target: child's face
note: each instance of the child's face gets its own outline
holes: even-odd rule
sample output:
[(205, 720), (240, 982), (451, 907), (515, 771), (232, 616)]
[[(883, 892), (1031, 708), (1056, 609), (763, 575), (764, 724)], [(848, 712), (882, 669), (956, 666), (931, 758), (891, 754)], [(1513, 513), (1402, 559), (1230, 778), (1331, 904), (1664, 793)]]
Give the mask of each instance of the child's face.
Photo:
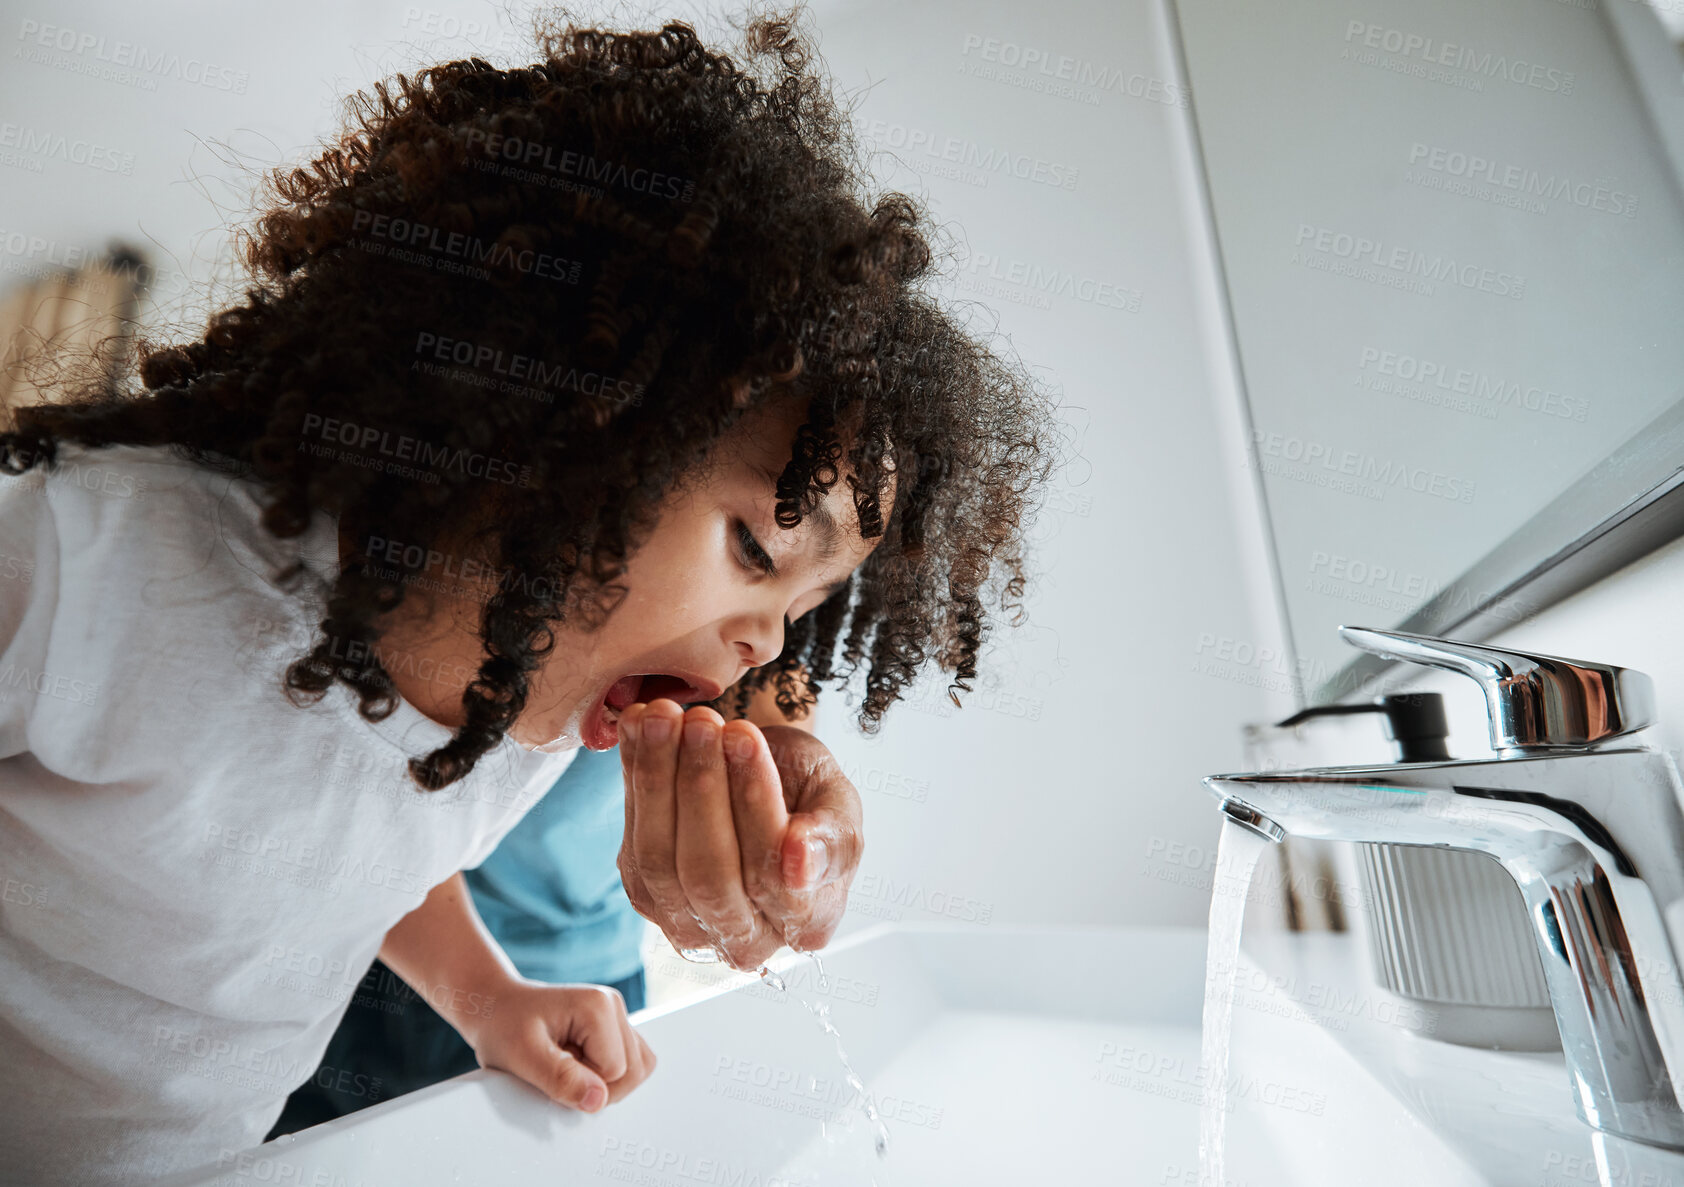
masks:
[[(552, 656), (533, 677), (528, 707), (510, 734), (525, 745), (542, 745), (566, 735), (559, 749), (581, 742), (596, 751), (616, 744), (618, 711), (631, 703), (665, 697), (684, 703), (711, 700), (749, 670), (773, 660), (782, 651), (784, 619), (794, 620), (816, 608), (861, 564), (878, 542), (860, 539), (846, 469), (821, 504), (793, 530), (778, 529), (774, 519), (776, 477), (787, 461), (795, 431), (803, 419), (798, 408), (787, 406), (757, 412), (721, 441), (700, 474), (667, 496), (649, 539), (631, 556), (623, 580), (627, 594), (597, 632), (560, 628)], [(884, 507), (892, 506), (893, 489), (884, 494)]]

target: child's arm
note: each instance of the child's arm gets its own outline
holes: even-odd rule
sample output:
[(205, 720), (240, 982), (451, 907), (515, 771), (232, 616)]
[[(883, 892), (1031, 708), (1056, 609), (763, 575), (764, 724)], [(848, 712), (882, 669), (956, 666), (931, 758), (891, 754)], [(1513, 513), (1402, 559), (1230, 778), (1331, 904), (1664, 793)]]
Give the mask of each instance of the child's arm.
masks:
[(644, 1039), (629, 1025), (622, 997), (612, 988), (583, 985), (547, 985), (522, 978), (481, 922), (460, 873), (433, 888), (422, 905), (399, 922), (387, 935), (379, 956), (461, 1033), (483, 1065), (509, 1071), (530, 1083), (558, 1103), (591, 1113), (628, 1093), (650, 1075), (657, 1061)]

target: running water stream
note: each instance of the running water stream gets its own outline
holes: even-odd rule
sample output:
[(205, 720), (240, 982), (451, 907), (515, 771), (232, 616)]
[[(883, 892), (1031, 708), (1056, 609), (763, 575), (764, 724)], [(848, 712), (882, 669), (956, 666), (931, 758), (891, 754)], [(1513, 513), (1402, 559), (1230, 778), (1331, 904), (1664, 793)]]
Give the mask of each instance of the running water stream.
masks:
[[(799, 998), (800, 1004), (815, 1017), (823, 1031), (831, 1038), (844, 1074), (844, 1080), (853, 1094), (853, 1103), (871, 1128), (874, 1148), (878, 1160), (885, 1160), (888, 1154), (889, 1138), (887, 1128), (862, 1079), (852, 1065), (842, 1044), (840, 1032), (831, 1018), (828, 1003), (807, 1001), (804, 996)], [(782, 977), (768, 967), (762, 966), (759, 972), (763, 981), (778, 991), (788, 993), (788, 987)], [(831, 1125), (821, 1120), (821, 1132), (827, 1145), (838, 1145), (852, 1128), (851, 1124), (843, 1127), (841, 1133), (833, 1133)], [(813, 964), (822, 987), (825, 976), (822, 961), (816, 952), (803, 952)], [(871, 1187), (887, 1187), (888, 1179), (885, 1171), (881, 1179), (875, 1170), (871, 1176)]]
[(1225, 1180), (1225, 1151), (1230, 1051), (1235, 986), (1245, 905), (1255, 868), (1268, 841), (1224, 816), (1212, 888), (1202, 1024), (1200, 1065), (1203, 1075), (1199, 1150), (1201, 1187), (1222, 1187)]
[[(801, 995), (798, 1000), (831, 1039), (844, 1074), (844, 1081), (854, 1095), (854, 1103), (871, 1129), (874, 1148), (879, 1162), (887, 1159), (889, 1144), (888, 1130), (862, 1079), (852, 1065), (841, 1041), (841, 1034), (830, 1016), (829, 1004), (822, 1002), (811, 1002)], [(698, 917), (696, 922), (715, 944), (707, 948), (678, 948), (679, 953), (684, 959), (697, 963), (721, 963), (724, 944)], [(821, 1133), (827, 1146), (833, 1148), (841, 1145), (852, 1128), (851, 1120), (840, 1127), (841, 1132), (833, 1132), (830, 1124), (820, 1121)], [(768, 966), (763, 965), (757, 970), (761, 981), (781, 993), (788, 993), (788, 986), (782, 977)], [(791, 949), (810, 960), (816, 972), (821, 991), (825, 980), (824, 966), (817, 951), (797, 949), (792, 942)], [(880, 1166), (871, 1173), (871, 1187), (889, 1187), (887, 1172)]]

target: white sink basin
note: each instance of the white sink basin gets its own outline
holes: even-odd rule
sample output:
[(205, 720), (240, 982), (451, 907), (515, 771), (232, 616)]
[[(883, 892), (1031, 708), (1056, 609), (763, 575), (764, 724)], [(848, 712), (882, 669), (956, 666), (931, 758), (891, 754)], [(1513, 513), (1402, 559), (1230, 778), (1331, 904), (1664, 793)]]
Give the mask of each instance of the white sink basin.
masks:
[[(893, 926), (858, 934), (824, 954), (825, 979), (803, 958), (775, 963), (790, 985), (785, 994), (757, 981), (635, 1017), (661, 1061), (652, 1079), (630, 1097), (593, 1117), (564, 1111), (506, 1074), (480, 1071), (244, 1153), (177, 1183), (384, 1184), (640, 1184), (649, 1187), (825, 1187), (1076, 1183), (1197, 1185), (1204, 935), (1194, 930)], [(1227, 1177), (1247, 1187), (1405, 1183), (1453, 1187), (1487, 1184), (1341, 1047), (1283, 1000), (1280, 1017), (1236, 1028)], [(799, 999), (826, 1003), (852, 1061), (886, 1120), (891, 1148), (880, 1160), (829, 1037)]]

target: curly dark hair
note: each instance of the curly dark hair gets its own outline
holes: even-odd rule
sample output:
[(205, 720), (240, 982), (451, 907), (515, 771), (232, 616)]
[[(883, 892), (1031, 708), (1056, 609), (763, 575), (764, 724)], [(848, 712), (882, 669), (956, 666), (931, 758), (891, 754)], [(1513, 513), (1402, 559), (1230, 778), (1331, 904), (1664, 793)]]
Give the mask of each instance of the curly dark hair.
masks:
[(483, 659), (463, 698), (466, 720), (446, 745), (410, 763), (413, 778), (430, 790), (459, 780), (516, 720), (562, 620), (590, 626), (612, 611), (626, 561), (653, 524), (656, 504), (748, 410), (797, 399), (806, 413), (776, 487), (778, 524), (794, 527), (847, 467), (862, 536), (882, 539), (845, 588), (786, 629), (784, 651), (720, 699), (735, 708), (771, 680), (786, 716), (813, 703), (818, 681), (845, 686), (865, 664), (858, 723), (869, 733), (929, 659), (952, 674), (947, 694), (970, 690), (991, 613), (1022, 609), (1025, 522), (1051, 465), (1050, 405), (1010, 351), (997, 351), (923, 290), (936, 273), (933, 234), (918, 203), (897, 192), (868, 197), (864, 161), (794, 12), (749, 20), (738, 59), (709, 49), (689, 25), (620, 33), (553, 18), (536, 24), (537, 63), (505, 70), (476, 57), (428, 67), (349, 98), (345, 126), (309, 165), (268, 175), (257, 220), (239, 241), (250, 272), (242, 303), (213, 314), (200, 340), (140, 345), (134, 379), (88, 386), (69, 402), (24, 408), (0, 439), (0, 465), (13, 474), (54, 461), (58, 443), (155, 445), (257, 481), (273, 535), (296, 537), (325, 509), (357, 545), (334, 578), (311, 651), (286, 668), (289, 695), (307, 701), (343, 681), (371, 721), (395, 709), (397, 690), (379, 658), (377, 620), (403, 601), (420, 569), (372, 565), (368, 541), (406, 541), (405, 558), (463, 540), (481, 550), (498, 583), (482, 610)]

